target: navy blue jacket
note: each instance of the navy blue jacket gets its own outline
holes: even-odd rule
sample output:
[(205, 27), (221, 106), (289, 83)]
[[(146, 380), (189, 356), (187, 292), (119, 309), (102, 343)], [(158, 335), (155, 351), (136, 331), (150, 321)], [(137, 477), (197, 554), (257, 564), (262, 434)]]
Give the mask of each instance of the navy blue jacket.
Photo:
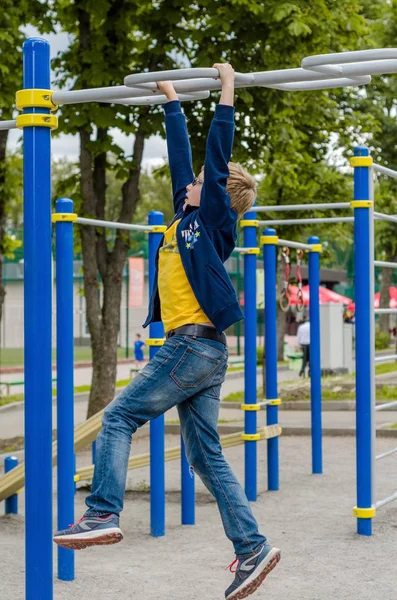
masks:
[[(235, 246), (237, 237), (236, 227), (238, 216), (230, 205), (230, 197), (226, 190), (227, 179), (229, 175), (228, 163), (231, 157), (234, 131), (234, 108), (226, 105), (217, 105), (207, 140), (204, 170), (205, 177), (199, 207), (187, 206), (184, 212), (183, 207), (186, 196), (186, 188), (194, 179), (191, 150), (185, 119), (179, 101), (171, 101), (164, 106), (169, 160), (172, 182), (175, 215), (174, 220), (181, 219), (177, 227), (177, 243), (183, 266), (192, 289), (200, 306), (219, 333), (243, 318), (234, 288), (223, 263), (229, 258)], [(161, 309), (157, 283), (158, 279), (158, 255), (157, 253), (155, 281), (149, 307), (149, 312), (144, 328), (152, 322), (161, 321)]]

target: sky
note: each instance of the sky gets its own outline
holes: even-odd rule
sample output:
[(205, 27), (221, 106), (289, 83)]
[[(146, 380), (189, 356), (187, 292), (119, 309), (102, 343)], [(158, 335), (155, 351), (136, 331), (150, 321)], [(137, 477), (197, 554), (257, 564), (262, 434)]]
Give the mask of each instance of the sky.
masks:
[[(143, 158), (143, 166), (146, 170), (163, 164), (167, 154), (166, 141), (159, 136), (152, 136), (145, 142), (145, 146)], [(79, 137), (70, 135), (61, 134), (57, 137), (53, 137), (52, 144), (52, 154), (55, 159), (59, 159), (65, 157), (71, 160), (77, 160), (79, 149)], [(38, 36), (44, 38), (50, 42), (50, 53), (51, 59), (55, 57), (59, 51), (65, 50), (68, 46), (69, 41), (66, 33), (60, 33), (44, 35), (39, 35), (36, 29), (30, 26), (25, 29), (27, 37)], [(127, 136), (116, 129), (112, 133), (116, 143), (130, 154), (133, 142), (133, 136)], [(12, 150), (16, 148), (21, 138), (21, 131), (17, 130), (10, 130), (9, 135), (9, 149)], [(124, 83), (120, 81), (120, 86)]]

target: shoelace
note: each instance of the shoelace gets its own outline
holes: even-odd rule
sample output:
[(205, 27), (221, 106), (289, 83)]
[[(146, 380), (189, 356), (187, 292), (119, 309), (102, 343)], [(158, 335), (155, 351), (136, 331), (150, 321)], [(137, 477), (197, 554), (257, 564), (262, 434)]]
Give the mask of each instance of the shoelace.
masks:
[[(238, 569), (239, 563), (240, 562), (239, 559), (236, 558), (229, 566), (225, 567), (225, 570), (228, 570), (232, 573), (236, 573)], [(233, 567), (237, 562), (236, 568), (233, 571)]]
[(77, 522), (73, 524), (69, 524), (68, 527), (71, 528), (72, 528), (79, 524), (84, 518), (84, 516), (80, 518)]

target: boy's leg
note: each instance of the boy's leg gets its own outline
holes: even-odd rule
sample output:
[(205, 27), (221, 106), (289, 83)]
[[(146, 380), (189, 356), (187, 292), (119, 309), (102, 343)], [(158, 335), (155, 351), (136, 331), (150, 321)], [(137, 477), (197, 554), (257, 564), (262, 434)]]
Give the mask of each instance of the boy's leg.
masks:
[[(237, 559), (230, 568), (236, 577), (225, 593), (226, 600), (239, 600), (250, 595), (258, 588), (280, 559), (280, 550), (269, 545), (265, 537), (259, 533), (258, 526), (242, 487), (223, 456), (219, 436), (216, 430), (219, 408), (220, 385), (214, 385), (198, 393), (190, 399), (178, 405), (182, 431), (188, 460), (205, 485), (217, 501), (226, 535), (233, 543)], [(235, 571), (231, 569), (236, 564)]]
[[(95, 531), (103, 538), (105, 534), (99, 532), (108, 528), (114, 530), (112, 534), (121, 535), (118, 525), (118, 516), (122, 510), (132, 434), (140, 427), (207, 386), (209, 381), (223, 374), (223, 358), (219, 351), (202, 344), (194, 344), (191, 339), (183, 336), (175, 336), (167, 340), (155, 356), (120, 395), (105, 409), (102, 424), (102, 429), (98, 435), (96, 461), (91, 494), (85, 499), (88, 509), (85, 515), (87, 522), (75, 525), (75, 529), (60, 532), (54, 537), (57, 543), (71, 547), (78, 535), (84, 536), (82, 544), (73, 545), (75, 549), (86, 546), (90, 537), (94, 543)], [(100, 543), (111, 543), (102, 540)]]

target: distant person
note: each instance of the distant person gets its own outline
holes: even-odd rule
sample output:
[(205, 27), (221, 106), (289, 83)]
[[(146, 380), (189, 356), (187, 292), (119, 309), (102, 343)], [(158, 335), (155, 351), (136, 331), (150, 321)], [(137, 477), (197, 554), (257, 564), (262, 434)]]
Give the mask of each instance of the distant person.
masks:
[(302, 348), (303, 356), (302, 366), (299, 374), (301, 377), (305, 377), (306, 368), (309, 364), (309, 377), (310, 375), (310, 323), (307, 317), (303, 317), (302, 322), (298, 329), (297, 335), (297, 339), (298, 343)]
[(142, 367), (144, 359), (143, 348), (146, 344), (141, 340), (141, 336), (138, 332), (138, 334), (136, 334), (136, 339), (134, 343), (134, 355), (136, 366), (138, 369)]

